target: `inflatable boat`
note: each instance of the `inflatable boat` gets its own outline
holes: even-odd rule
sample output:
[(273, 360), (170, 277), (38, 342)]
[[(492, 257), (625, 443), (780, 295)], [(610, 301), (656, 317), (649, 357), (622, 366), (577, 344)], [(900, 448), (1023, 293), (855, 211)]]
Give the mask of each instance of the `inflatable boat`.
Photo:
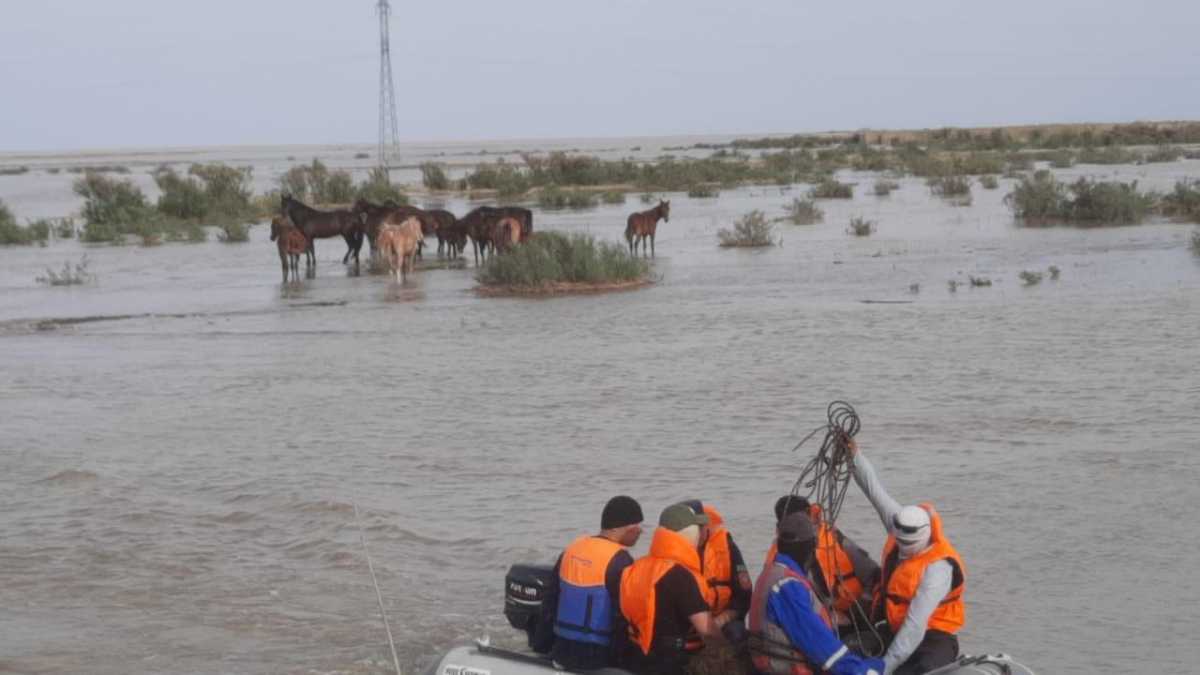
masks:
[[(546, 656), (509, 650), (490, 645), (488, 641), (481, 640), (472, 645), (457, 646), (450, 649), (425, 671), (425, 675), (542, 675), (562, 671)], [(550, 566), (517, 564), (511, 567), (505, 579), (505, 615), (512, 627), (530, 634), (539, 619), (546, 581), (553, 572)], [(933, 671), (926, 675), (1035, 675), (1033, 671), (1003, 654), (962, 656), (954, 663)], [(627, 671), (611, 668), (587, 672), (598, 675), (630, 675)]]

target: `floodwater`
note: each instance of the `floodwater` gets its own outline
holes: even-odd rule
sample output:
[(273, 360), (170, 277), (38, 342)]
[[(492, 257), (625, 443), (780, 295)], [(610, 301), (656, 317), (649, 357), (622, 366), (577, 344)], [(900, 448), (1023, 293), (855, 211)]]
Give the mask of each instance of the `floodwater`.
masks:
[[(871, 174), (844, 174), (860, 186), (853, 202), (826, 201), (823, 225), (779, 225), (781, 248), (718, 250), (715, 231), (754, 207), (775, 215), (805, 188), (747, 187), (707, 200), (672, 194), (672, 220), (660, 226), (654, 286), (640, 291), (548, 299), (484, 299), (474, 296), (472, 268), (422, 271), (402, 287), (381, 276), (355, 276), (340, 265), (342, 243), (319, 241), (317, 277), (281, 286), (278, 258), (263, 226), (253, 227), (251, 243), (85, 248), (98, 282), (84, 287), (44, 288), (33, 277), (84, 252), (76, 241), (0, 251), (0, 672), (127, 673), (387, 673), (390, 657), (354, 515), (357, 503), (402, 663), (411, 673), (447, 646), (485, 635), (506, 645), (522, 643), (502, 618), (502, 576), (511, 561), (549, 561), (574, 535), (596, 529), (602, 504), (618, 492), (639, 498), (652, 524), (662, 506), (685, 497), (700, 497), (721, 508), (752, 567), (760, 563), (773, 527), (772, 504), (791, 484), (807, 457), (788, 452), (835, 398), (853, 402), (862, 417), (861, 444), (898, 500), (934, 500), (969, 568), (967, 652), (1006, 651), (1043, 673), (1186, 672), (1200, 657), (1200, 583), (1190, 571), (1200, 563), (1195, 514), (1200, 495), (1200, 349), (1200, 259), (1186, 248), (1191, 227), (1165, 223), (1091, 230), (1015, 228), (1001, 201), (1011, 182), (992, 192), (975, 187), (973, 207), (948, 206), (910, 178), (888, 199), (870, 195)], [(619, 240), (627, 211), (644, 208), (633, 194), (626, 206), (535, 214), (535, 225)], [(1159, 190), (1200, 171), (1200, 161), (1139, 167), (1078, 167), (1063, 174), (1116, 175)], [(840, 524), (866, 548), (879, 550), (883, 533), (866, 500), (852, 487)], [(844, 232), (852, 214), (879, 220), (875, 236), (855, 239)], [(1060, 279), (1023, 288), (1018, 273), (1060, 267)], [(25, 177), (0, 177), (0, 197), (27, 214), (8, 181)], [(989, 288), (947, 287), (970, 274), (993, 279)], [(71, 208), (61, 195), (41, 215), (62, 215)], [(77, 324), (52, 320), (71, 317), (111, 318)]]

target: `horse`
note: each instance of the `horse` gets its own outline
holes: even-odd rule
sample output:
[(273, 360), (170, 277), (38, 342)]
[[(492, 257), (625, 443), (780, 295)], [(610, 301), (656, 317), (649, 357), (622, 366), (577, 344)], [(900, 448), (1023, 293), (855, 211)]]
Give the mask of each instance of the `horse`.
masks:
[(407, 216), (397, 225), (392, 217), (380, 227), (377, 239), (377, 245), (387, 259), (392, 273), (402, 284), (406, 281), (407, 273), (413, 269), (418, 243), (422, 238), (420, 220), (414, 216)]
[[(435, 233), (438, 240), (438, 247), (437, 252), (439, 257), (441, 257), (446, 244), (452, 244), (447, 236), (457, 219), (451, 212), (440, 209), (431, 209), (426, 212), (435, 221), (436, 227)], [(451, 257), (453, 257), (453, 250), (450, 251)]]
[(398, 214), (403, 217), (416, 217), (421, 225), (422, 237), (418, 245), (417, 257), (421, 258), (421, 250), (424, 244), (424, 236), (436, 233), (438, 221), (431, 213), (409, 205), (398, 204), (390, 200), (382, 205), (377, 205), (359, 197), (354, 204), (351, 211), (359, 222), (365, 236), (369, 244), (372, 257), (376, 251), (376, 240), (380, 226), (393, 214)]
[(342, 259), (345, 265), (352, 254), (358, 267), (363, 235), (361, 223), (349, 210), (321, 211), (313, 208), (284, 194), (281, 198), (281, 213), (303, 232), (308, 240), (308, 253), (311, 257), (315, 267), (315, 247), (313, 242), (317, 238), (328, 238), (341, 235), (349, 248)]
[(522, 229), (521, 224), (516, 218), (510, 217), (504, 217), (493, 225), (490, 239), (497, 253), (502, 253), (512, 248), (522, 241)]
[(631, 214), (628, 218), (624, 236), (629, 244), (631, 256), (635, 254), (637, 242), (641, 241), (643, 257), (645, 254), (645, 243), (649, 238), (651, 256), (654, 257), (654, 243), (658, 219), (669, 222), (670, 201), (661, 201), (657, 206), (648, 210)]
[(511, 217), (517, 219), (521, 225), (521, 242), (525, 241), (533, 234), (533, 216), (531, 210), (520, 207), (491, 207), (486, 206), (480, 207), (488, 217), (497, 220), (503, 217)]
[(525, 241), (532, 235), (533, 227), (533, 219), (531, 210), (518, 207), (502, 207), (480, 206), (465, 215), (460, 222), (465, 224), (467, 234), (472, 240), (475, 263), (479, 264), (481, 258), (486, 262), (487, 248), (492, 245), (491, 237), (494, 225), (502, 218), (509, 217), (516, 219), (521, 227), (521, 241)]
[(307, 237), (284, 216), (277, 216), (272, 219), (270, 241), (276, 241), (282, 268), (283, 280), (285, 284), (289, 279), (289, 268), (295, 280), (299, 280), (298, 264), (300, 255), (308, 251), (309, 243)]

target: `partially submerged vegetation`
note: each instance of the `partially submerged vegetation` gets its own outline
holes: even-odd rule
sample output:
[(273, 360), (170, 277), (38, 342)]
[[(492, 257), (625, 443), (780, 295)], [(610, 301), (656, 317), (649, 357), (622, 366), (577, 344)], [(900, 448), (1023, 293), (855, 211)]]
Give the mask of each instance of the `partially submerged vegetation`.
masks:
[(828, 178), (821, 181), (812, 187), (809, 192), (810, 199), (849, 199), (853, 198), (853, 186), (839, 182), (832, 178)]
[(960, 197), (970, 195), (971, 191), (970, 186), (970, 181), (965, 176), (957, 175), (947, 175), (928, 179), (927, 183), (933, 195), (946, 198)]
[(563, 189), (553, 185), (542, 189), (539, 193), (538, 204), (541, 208), (549, 210), (568, 209), (584, 209), (596, 207), (597, 202), (596, 195), (589, 191), (578, 189)]
[(899, 183), (893, 180), (881, 179), (876, 181), (873, 187), (873, 191), (876, 196), (889, 196), (891, 192), (900, 188)]
[(29, 172), (29, 167), (22, 165), (20, 166), (12, 166), (0, 167), (0, 176), (4, 176), (21, 175)]
[(46, 267), (45, 274), (35, 278), (36, 282), (52, 286), (68, 286), (85, 284), (96, 280), (96, 276), (89, 271), (89, 260), (86, 253), (78, 263), (65, 262), (61, 270), (57, 271)]
[(443, 191), (450, 189), (450, 181), (442, 165), (434, 162), (425, 162), (420, 165), (423, 185), (427, 188), (434, 191)]
[(810, 198), (806, 199), (797, 199), (784, 207), (787, 214), (786, 219), (792, 223), (798, 225), (809, 225), (824, 221), (824, 211), (816, 205), (816, 201)]
[(1162, 198), (1161, 207), (1163, 214), (1180, 221), (1200, 223), (1200, 179), (1177, 181), (1172, 192), (1168, 193)]
[(609, 242), (597, 242), (594, 237), (582, 234), (569, 235), (553, 231), (542, 231), (534, 234), (528, 241), (504, 253), (490, 257), (476, 276), (486, 291), (502, 293), (545, 293), (613, 289), (646, 282), (649, 270), (647, 262), (632, 256), (624, 246)]
[(18, 225), (14, 215), (4, 202), (0, 199), (0, 245), (26, 245), (46, 242), (50, 235), (52, 224), (50, 220), (42, 219), (32, 222), (25, 226)]
[(1059, 181), (1047, 171), (1037, 171), (1032, 177), (1024, 177), (1005, 198), (1005, 203), (1010, 207), (1017, 219), (1028, 225), (1075, 224), (1088, 226), (1134, 224), (1139, 223), (1155, 209), (1156, 195), (1138, 192), (1136, 180), (1130, 183), (1094, 181), (1083, 177), (1070, 184)]
[(858, 216), (851, 218), (848, 229), (848, 233), (860, 237), (870, 236), (875, 231), (876, 227), (874, 221), (867, 220), (861, 217)]
[(720, 247), (769, 247), (775, 244), (773, 226), (762, 211), (754, 210), (737, 219), (732, 228), (723, 228), (718, 231), (717, 235)]

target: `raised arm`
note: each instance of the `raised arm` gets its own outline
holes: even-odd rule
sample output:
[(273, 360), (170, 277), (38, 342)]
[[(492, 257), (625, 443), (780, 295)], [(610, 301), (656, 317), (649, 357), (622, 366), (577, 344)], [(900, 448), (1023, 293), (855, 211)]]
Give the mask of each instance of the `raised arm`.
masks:
[(889, 495), (880, 481), (872, 465), (863, 453), (857, 449), (856, 443), (852, 438), (849, 443), (850, 451), (853, 457), (853, 472), (855, 480), (877, 512), (886, 530), (891, 533), (893, 525), (893, 518), (901, 509), (900, 504)]

